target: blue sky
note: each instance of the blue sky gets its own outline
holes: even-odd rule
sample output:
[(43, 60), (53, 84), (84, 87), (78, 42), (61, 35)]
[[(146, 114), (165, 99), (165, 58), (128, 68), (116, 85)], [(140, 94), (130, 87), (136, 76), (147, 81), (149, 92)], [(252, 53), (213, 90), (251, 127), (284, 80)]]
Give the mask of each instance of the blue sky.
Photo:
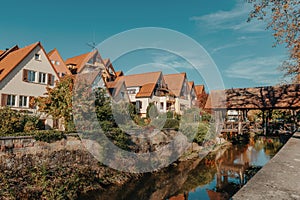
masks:
[[(116, 34), (130, 29), (144, 27), (162, 27), (178, 31), (192, 38), (204, 47), (216, 64), (221, 73), (226, 88), (239, 87), (249, 87), (265, 85), (273, 85), (279, 83), (283, 73), (276, 69), (288, 54), (283, 46), (272, 48), (274, 40), (271, 32), (265, 30), (266, 23), (254, 21), (250, 23), (246, 22), (251, 6), (242, 0), (196, 0), (184, 1), (180, 0), (146, 1), (135, 0), (121, 1), (112, 0), (108, 1), (95, 0), (75, 1), (37, 1), (33, 0), (21, 1), (13, 0), (3, 2), (1, 8), (2, 19), (0, 23), (0, 49), (4, 49), (17, 44), (22, 47), (37, 41), (41, 41), (47, 52), (57, 47), (64, 59), (92, 50), (86, 43), (93, 42), (99, 43)], [(180, 59), (175, 60), (172, 56), (157, 52), (146, 51), (147, 56), (137, 53), (119, 60), (114, 63), (116, 69), (131, 73), (136, 63), (135, 59), (143, 62), (158, 61), (165, 64), (172, 63), (179, 66), (175, 69), (181, 72), (186, 71), (189, 79), (200, 85), (204, 81), (195, 75)], [(100, 48), (100, 53), (106, 56), (104, 52)]]

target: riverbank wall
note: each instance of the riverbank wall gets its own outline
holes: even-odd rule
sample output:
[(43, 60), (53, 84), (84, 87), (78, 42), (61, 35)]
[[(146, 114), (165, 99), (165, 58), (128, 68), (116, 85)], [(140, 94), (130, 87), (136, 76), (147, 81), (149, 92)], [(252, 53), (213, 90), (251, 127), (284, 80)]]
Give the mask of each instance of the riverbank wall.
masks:
[(275, 199), (279, 200), (294, 199), (300, 199), (300, 137), (300, 133), (296, 132), (274, 157), (253, 177), (250, 180), (246, 185), (233, 196), (233, 200), (254, 200)]

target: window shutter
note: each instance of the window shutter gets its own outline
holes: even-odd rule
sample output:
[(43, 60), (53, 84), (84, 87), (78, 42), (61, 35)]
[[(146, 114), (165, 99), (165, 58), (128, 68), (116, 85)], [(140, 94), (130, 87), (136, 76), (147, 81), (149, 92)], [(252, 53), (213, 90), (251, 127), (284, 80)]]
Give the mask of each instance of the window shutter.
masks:
[(23, 70), (23, 81), (26, 81), (27, 83), (28, 79), (28, 70), (24, 69)]
[(31, 96), (29, 98), (29, 107), (30, 109), (34, 109), (36, 104), (35, 99), (35, 97)]
[(2, 94), (1, 97), (1, 106), (3, 107), (7, 105), (7, 94)]
[(53, 86), (54, 84), (54, 76), (53, 75), (49, 73), (48, 75), (47, 84)]

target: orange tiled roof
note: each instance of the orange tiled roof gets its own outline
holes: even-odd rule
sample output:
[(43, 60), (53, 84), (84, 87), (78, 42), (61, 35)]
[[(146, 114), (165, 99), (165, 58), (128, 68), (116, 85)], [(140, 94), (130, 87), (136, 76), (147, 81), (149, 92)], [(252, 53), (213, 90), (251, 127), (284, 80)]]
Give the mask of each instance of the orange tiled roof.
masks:
[(0, 62), (0, 81), (1, 81), (17, 66), (31, 51), (39, 45), (41, 45), (40, 42), (38, 42), (33, 44), (32, 44), (23, 48), (18, 49), (14, 51), (13, 51), (3, 58)]
[(124, 82), (119, 80), (120, 81), (116, 80), (111, 82), (106, 82), (106, 86), (109, 90), (111, 94), (113, 97), (117, 95), (120, 91)]
[(75, 68), (78, 70), (76, 71), (80, 71), (83, 66), (84, 68), (84, 65), (88, 62), (91, 57), (97, 53), (97, 50), (94, 50), (94, 51), (87, 53), (83, 54), (70, 58), (68, 58), (65, 62), (66, 65), (75, 65)]
[(136, 98), (151, 97), (156, 85), (156, 83), (150, 83), (143, 85), (140, 90), (136, 95)]
[(189, 91), (191, 91), (194, 86), (194, 81), (189, 81), (188, 83), (189, 87)]
[(69, 75), (71, 75), (71, 73), (67, 67), (64, 61), (56, 48), (53, 49), (53, 50), (48, 53), (48, 56), (50, 60), (58, 60), (60, 63), (58, 66), (56, 62), (54, 63), (52, 63), (58, 73), (65, 73)]
[(164, 78), (169, 90), (176, 96), (179, 97), (183, 86), (184, 81), (186, 77), (186, 73), (180, 73), (178, 74), (172, 74), (164, 75)]
[(125, 75), (123, 73), (123, 72), (124, 71), (117, 71), (116, 74), (117, 77)]
[(150, 83), (154, 83), (156, 84), (158, 80), (162, 73), (163, 72), (150, 72), (148, 73), (138, 74), (122, 76), (121, 77), (117, 77), (117, 80), (124, 80), (126, 87), (140, 87), (146, 84)]
[(0, 50), (0, 55), (5, 51), (1, 50)]
[(201, 95), (204, 91), (204, 85), (196, 85), (195, 87), (196, 95)]

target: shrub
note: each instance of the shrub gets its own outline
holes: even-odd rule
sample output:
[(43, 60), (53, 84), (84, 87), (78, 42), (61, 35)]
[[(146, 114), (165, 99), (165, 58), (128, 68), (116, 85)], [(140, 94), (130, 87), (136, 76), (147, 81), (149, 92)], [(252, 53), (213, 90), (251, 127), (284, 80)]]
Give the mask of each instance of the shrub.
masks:
[(38, 116), (31, 116), (25, 113), (23, 113), (13, 110), (8, 107), (7, 107), (0, 109), (0, 134), (13, 134), (19, 132), (26, 132), (36, 130), (43, 129), (43, 124), (41, 120), (40, 120)]
[(179, 128), (179, 121), (177, 119), (173, 119), (167, 118), (166, 120), (163, 128), (168, 128), (178, 130)]
[(174, 117), (174, 112), (173, 111), (169, 111), (166, 113), (167, 117), (168, 118), (173, 119)]
[(33, 131), (35, 140), (40, 141), (46, 142), (49, 143), (61, 140), (62, 139), (66, 139), (66, 135), (62, 132), (55, 131), (51, 130), (46, 130), (42, 131), (38, 131), (34, 132)]
[(148, 118), (152, 118), (150, 119), (156, 118), (159, 114), (159, 113), (156, 106), (155, 107), (154, 103), (149, 103), (148, 107), (147, 108), (146, 117)]
[(194, 138), (194, 142), (199, 143), (197, 144), (202, 145), (202, 143), (203, 143), (206, 138), (207, 140), (207, 136), (209, 129), (209, 125), (206, 123), (202, 123), (200, 122), (199, 124), (197, 133), (195, 137)]

